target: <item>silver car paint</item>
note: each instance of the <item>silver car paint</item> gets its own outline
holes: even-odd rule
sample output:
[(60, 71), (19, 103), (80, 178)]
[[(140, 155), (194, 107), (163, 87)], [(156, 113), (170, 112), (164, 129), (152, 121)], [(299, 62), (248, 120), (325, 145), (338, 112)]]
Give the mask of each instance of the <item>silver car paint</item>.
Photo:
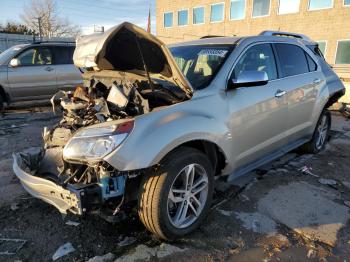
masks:
[[(67, 90), (71, 90), (78, 85), (83, 83), (81, 73), (73, 64), (55, 65), (56, 64), (39, 66), (21, 66), (14, 68), (9, 65), (10, 60), (25, 49), (31, 47), (30, 45), (26, 45), (10, 58), (5, 64), (0, 65), (0, 85), (4, 90), (11, 102), (41, 99), (48, 99), (60, 89)], [(48, 43), (47, 46), (55, 47), (54, 43)], [(60, 44), (56, 44), (57, 46), (61, 46)]]
[[(280, 37), (248, 37), (240, 41), (215, 78), (206, 89), (196, 91), (190, 100), (164, 108), (158, 111), (136, 117), (134, 130), (120, 147), (104, 158), (106, 161), (118, 170), (133, 170), (145, 168), (156, 164), (170, 151), (186, 142), (194, 140), (204, 140), (216, 144), (225, 156), (227, 164), (222, 174), (233, 174), (240, 169), (244, 170), (255, 161), (260, 164), (269, 160), (268, 156), (275, 157), (310, 140), (320, 114), (330, 95), (324, 74), (320, 69), (320, 62), (316, 56), (297, 40)], [(288, 43), (297, 45), (304, 49), (319, 65), (317, 71), (291, 77), (283, 78), (271, 81), (265, 86), (239, 88), (231, 91), (226, 90), (228, 78), (235, 63), (247, 48), (258, 43)], [(337, 86), (337, 90), (344, 89), (343, 85), (337, 76), (333, 73), (331, 77)], [(213, 42), (219, 43), (221, 39), (207, 39), (195, 42), (204, 44)], [(286, 90), (286, 95), (280, 98), (274, 97), (278, 89)], [(321, 79), (320, 83), (313, 83), (317, 79)], [(231, 43), (238, 39), (232, 38)], [(245, 173), (239, 171), (239, 175)]]

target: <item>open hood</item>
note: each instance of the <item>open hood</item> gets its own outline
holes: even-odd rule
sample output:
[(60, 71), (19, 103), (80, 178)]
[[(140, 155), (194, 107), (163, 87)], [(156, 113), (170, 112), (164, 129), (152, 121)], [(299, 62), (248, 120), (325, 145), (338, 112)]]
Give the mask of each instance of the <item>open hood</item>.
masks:
[(97, 70), (110, 70), (136, 72), (147, 76), (147, 70), (151, 77), (157, 77), (164, 78), (178, 86), (191, 98), (193, 90), (190, 84), (181, 72), (165, 44), (154, 36), (137, 26), (127, 22), (123, 23), (108, 30), (105, 33), (79, 37), (77, 40), (77, 45), (73, 56), (74, 64), (78, 67), (91, 67)]

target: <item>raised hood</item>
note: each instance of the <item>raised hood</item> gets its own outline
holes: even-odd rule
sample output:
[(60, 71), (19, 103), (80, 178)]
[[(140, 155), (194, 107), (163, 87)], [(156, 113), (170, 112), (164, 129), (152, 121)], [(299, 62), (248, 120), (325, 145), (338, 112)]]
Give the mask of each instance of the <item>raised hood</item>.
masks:
[(154, 36), (137, 26), (127, 22), (121, 24), (110, 29), (102, 34), (95, 34), (87, 36), (83, 36), (77, 39), (77, 45), (73, 56), (74, 64), (78, 67), (91, 67), (97, 70), (106, 70), (129, 71), (142, 74), (147, 76), (147, 70), (151, 77), (161, 77), (179, 86), (189, 97), (193, 94), (193, 90), (190, 84), (181, 72), (165, 44)]

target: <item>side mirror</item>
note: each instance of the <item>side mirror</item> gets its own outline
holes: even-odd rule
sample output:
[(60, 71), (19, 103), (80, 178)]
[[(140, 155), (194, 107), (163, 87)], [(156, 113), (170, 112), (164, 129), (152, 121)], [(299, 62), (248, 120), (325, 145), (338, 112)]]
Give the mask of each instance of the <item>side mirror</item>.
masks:
[(16, 67), (20, 66), (20, 62), (19, 59), (15, 58), (13, 58), (12, 60), (11, 58), (9, 65), (12, 67)]
[(228, 89), (232, 89), (240, 87), (247, 87), (265, 85), (268, 83), (268, 77), (265, 71), (243, 71), (238, 77), (234, 79), (230, 79)]

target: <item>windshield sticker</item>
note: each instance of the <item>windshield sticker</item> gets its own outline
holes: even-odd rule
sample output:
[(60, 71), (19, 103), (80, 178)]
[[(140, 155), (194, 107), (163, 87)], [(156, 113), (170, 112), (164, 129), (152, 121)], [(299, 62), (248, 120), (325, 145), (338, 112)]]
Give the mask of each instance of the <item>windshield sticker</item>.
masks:
[(227, 50), (211, 49), (205, 49), (201, 50), (198, 54), (198, 56), (203, 55), (214, 56), (225, 57), (226, 53), (228, 52)]

